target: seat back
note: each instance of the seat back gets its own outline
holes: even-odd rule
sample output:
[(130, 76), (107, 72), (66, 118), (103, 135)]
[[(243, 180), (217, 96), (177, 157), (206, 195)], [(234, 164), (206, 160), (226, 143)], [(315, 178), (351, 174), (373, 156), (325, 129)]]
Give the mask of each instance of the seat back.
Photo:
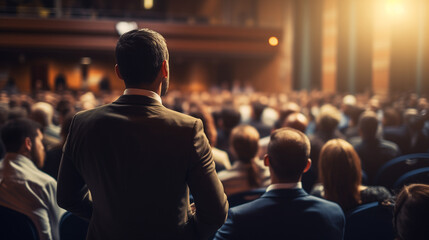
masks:
[(89, 222), (69, 212), (66, 212), (62, 217), (60, 221), (59, 227), (60, 237), (61, 240), (85, 240), (87, 234)]
[(376, 202), (371, 202), (373, 203), (364, 204), (357, 207), (346, 214), (346, 224), (345, 229), (344, 240), (359, 240), (363, 239), (370, 240), (374, 239), (375, 240), (393, 240), (395, 235), (392, 222), (393, 216), (393, 206), (384, 206)]
[(391, 189), (395, 183), (400, 177), (406, 173), (416, 169), (424, 168), (425, 167), (429, 167), (429, 153), (414, 153), (416, 154), (411, 154), (400, 156), (389, 161), (383, 165), (377, 173), (374, 183), (375, 185), (387, 187), (387, 188)]
[(429, 184), (429, 167), (425, 167), (427, 168), (422, 168), (411, 171), (406, 173), (399, 178), (398, 179), (394, 184), (393, 188), (395, 189), (399, 189), (406, 185), (410, 184), (415, 183)]
[(34, 224), (29, 217), (21, 213), (3, 206), (0, 206), (0, 239), (5, 240), (16, 240), (20, 239), (31, 240), (38, 240), (39, 236), (36, 228)]
[(267, 188), (258, 188), (260, 189), (255, 189), (248, 191), (234, 194), (228, 197), (229, 207), (232, 207), (240, 205), (254, 200), (258, 198), (263, 194), (265, 193), (266, 189)]

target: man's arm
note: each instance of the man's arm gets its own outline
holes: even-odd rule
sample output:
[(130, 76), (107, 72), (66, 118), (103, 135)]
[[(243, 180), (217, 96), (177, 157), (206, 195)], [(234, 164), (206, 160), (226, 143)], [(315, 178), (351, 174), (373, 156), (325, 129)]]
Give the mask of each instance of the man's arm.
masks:
[(63, 149), (63, 153), (59, 170), (57, 188), (57, 201), (59, 206), (83, 218), (90, 219), (92, 214), (92, 202), (90, 198), (90, 194), (86, 185), (82, 177), (76, 168), (73, 162), (74, 153), (73, 144), (73, 138), (74, 136), (73, 129), (75, 118), (74, 116), (71, 124), (69, 134)]
[(203, 239), (207, 238), (217, 231), (216, 230), (222, 226), (226, 219), (228, 208), (228, 203), (222, 184), (218, 178), (215, 169), (211, 148), (205, 135), (203, 130), (203, 126), (201, 120), (196, 120), (194, 127), (194, 137), (192, 153), (192, 165), (188, 175), (188, 184), (195, 201), (196, 211), (194, 218), (195, 228), (199, 238)]

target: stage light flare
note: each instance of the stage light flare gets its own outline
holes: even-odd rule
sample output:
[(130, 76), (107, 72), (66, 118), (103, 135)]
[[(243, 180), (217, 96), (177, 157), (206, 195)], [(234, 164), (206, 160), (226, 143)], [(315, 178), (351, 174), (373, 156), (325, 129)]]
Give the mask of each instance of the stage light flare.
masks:
[(270, 37), (268, 41), (271, 46), (277, 46), (279, 42), (277, 37), (271, 36), (273, 37)]
[(404, 2), (403, 0), (388, 0), (386, 1), (386, 5), (385, 7), (388, 14), (395, 15), (402, 15), (405, 13), (405, 9)]

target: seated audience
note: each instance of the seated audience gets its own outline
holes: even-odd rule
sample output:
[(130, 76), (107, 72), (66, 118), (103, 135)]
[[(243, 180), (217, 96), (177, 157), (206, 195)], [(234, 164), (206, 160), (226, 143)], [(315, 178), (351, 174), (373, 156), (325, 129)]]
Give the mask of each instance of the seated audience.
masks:
[(429, 214), (429, 185), (421, 184), (413, 184), (404, 187), (398, 195), (395, 203), (393, 223), (396, 231), (398, 240), (420, 240), (429, 239), (429, 218), (427, 217)]
[(204, 131), (212, 148), (213, 158), (215, 162), (217, 172), (222, 171), (220, 170), (231, 169), (231, 164), (227, 152), (226, 152), (215, 147), (217, 139), (217, 134), (213, 118), (204, 106), (194, 106), (194, 108), (190, 111), (189, 115), (202, 120), (204, 128)]
[(313, 166), (308, 173), (304, 175), (305, 181), (304, 179), (305, 184), (304, 189), (309, 191), (316, 182), (318, 178), (318, 162), (320, 151), (324, 144), (328, 141), (335, 138), (339, 138), (344, 139), (344, 135), (338, 130), (338, 125), (340, 121), (341, 115), (340, 111), (334, 106), (329, 104), (326, 104), (321, 107), (319, 114), (316, 117), (316, 129), (314, 135), (310, 135), (309, 137), (311, 144), (311, 153), (310, 157), (313, 162)]
[(302, 132), (289, 128), (276, 129), (272, 134), (268, 149), (268, 153), (264, 159), (264, 163), (270, 170), (272, 183), (260, 198), (248, 203), (230, 209), (226, 223), (217, 232), (215, 239), (295, 239), (343, 239), (345, 219), (344, 214), (340, 207), (335, 203), (309, 195), (301, 188), (301, 179), (302, 173), (308, 171), (311, 165), (310, 155), (310, 143), (308, 139)]
[(53, 124), (54, 109), (51, 104), (44, 102), (36, 102), (32, 107), (32, 111), (30, 117), (33, 120), (39, 123), (42, 127), (42, 132), (44, 135), (44, 144), (46, 149), (49, 150), (54, 147), (60, 143), (60, 127)]
[(229, 196), (233, 194), (242, 192), (262, 187), (267, 187), (270, 183), (270, 174), (267, 168), (263, 166), (262, 161), (257, 157), (258, 149), (259, 134), (255, 128), (249, 125), (239, 125), (232, 130), (230, 138), (230, 145), (231, 151), (237, 160), (232, 166), (231, 169), (219, 172), (218, 176), (223, 184), (226, 195)]
[(340, 139), (334, 139), (327, 142), (323, 147), (320, 154), (319, 163), (319, 177), (321, 184), (316, 184), (311, 194), (333, 201), (339, 204), (345, 212), (350, 210), (358, 205), (376, 201), (382, 201), (390, 198), (391, 196), (390, 192), (385, 188), (380, 186), (364, 186), (361, 184), (362, 176), (362, 171), (359, 157), (356, 152), (350, 144), (344, 140)]
[[(232, 106), (226, 106), (220, 111), (217, 126), (218, 126), (217, 133), (218, 131), (217, 138), (217, 147), (222, 150), (229, 152), (229, 141), (231, 132), (233, 128), (240, 124), (241, 118), (240, 112), (234, 107)], [(230, 158), (233, 156), (229, 156), (232, 163), (235, 159)]]
[(62, 150), (68, 134), (73, 115), (70, 115), (64, 119), (62, 124), (60, 133), (61, 137), (61, 143), (47, 151), (46, 152), (46, 157), (44, 166), (42, 169), (43, 171), (51, 176), (55, 179), (57, 179), (58, 173), (59, 168), (62, 155)]
[(381, 166), (388, 161), (400, 155), (400, 152), (398, 147), (395, 143), (385, 140), (378, 136), (377, 132), (379, 125), (376, 113), (372, 111), (365, 111), (360, 117), (358, 125), (359, 126), (360, 138), (356, 138), (350, 141), (358, 154), (361, 160), (362, 164), (362, 169), (366, 172), (368, 179), (369, 184), (372, 184), (377, 173)]
[(0, 205), (4, 206), (27, 215), (33, 222), (39, 234), (40, 240), (47, 240), (54, 239), (59, 240), (58, 226), (60, 218), (65, 211), (56, 204), (56, 192), (57, 182), (51, 177), (38, 169), (43, 167), (44, 159), (44, 148), (42, 142), (43, 136), (37, 123), (26, 119), (19, 119), (8, 122), (2, 129), (1, 136), (6, 150), (6, 154), (4, 158), (0, 163)]
[(397, 144), (402, 154), (406, 154), (410, 152), (410, 135), (408, 127), (405, 124), (401, 124), (401, 119), (399, 111), (392, 107), (384, 109), (383, 114), (382, 124), (383, 128), (382, 134), (384, 139), (396, 143)]

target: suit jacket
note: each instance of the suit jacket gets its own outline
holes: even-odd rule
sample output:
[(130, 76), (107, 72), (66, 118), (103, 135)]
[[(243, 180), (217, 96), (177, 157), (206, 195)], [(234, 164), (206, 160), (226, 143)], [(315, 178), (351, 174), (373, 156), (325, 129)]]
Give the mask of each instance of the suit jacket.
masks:
[[(228, 205), (222, 185), (216, 174), (210, 146), (203, 130), (202, 122), (197, 119), (168, 109), (152, 98), (138, 95), (123, 95), (113, 103), (76, 114), (73, 119), (65, 146), (58, 178), (58, 203), (70, 212), (90, 219), (87, 239), (202, 239), (214, 233), (225, 222)], [(196, 207), (196, 215), (191, 214), (188, 188), (193, 195)]]
[(343, 239), (345, 219), (343, 212), (339, 206), (335, 203), (309, 195), (302, 189), (279, 189), (266, 192), (260, 198), (253, 201), (230, 209), (227, 221), (216, 234), (215, 239), (219, 240), (230, 239), (295, 239), (293, 240), (301, 239), (306, 240), (310, 239), (327, 240)]

